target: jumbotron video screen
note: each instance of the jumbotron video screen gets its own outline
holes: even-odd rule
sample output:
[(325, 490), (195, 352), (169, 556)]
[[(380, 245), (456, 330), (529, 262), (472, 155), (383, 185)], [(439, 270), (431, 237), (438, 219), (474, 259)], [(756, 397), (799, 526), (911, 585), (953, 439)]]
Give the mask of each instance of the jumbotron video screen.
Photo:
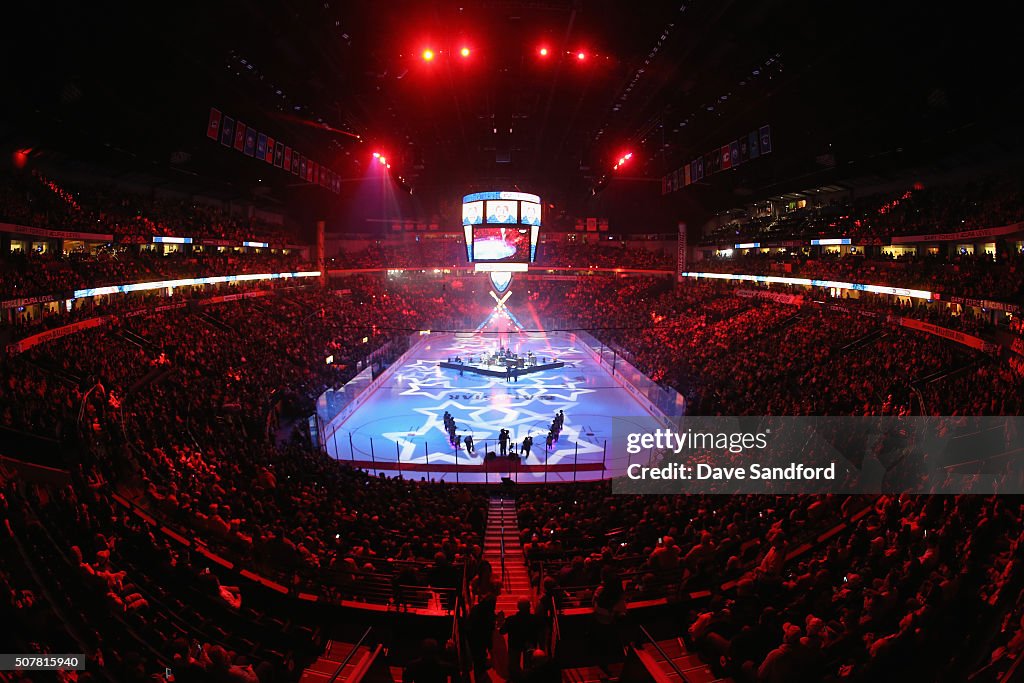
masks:
[(540, 197), (529, 193), (505, 191), (472, 193), (463, 197), (462, 215), (468, 261), (473, 262), (516, 263), (529, 263), (535, 260), (538, 237), (542, 219)]

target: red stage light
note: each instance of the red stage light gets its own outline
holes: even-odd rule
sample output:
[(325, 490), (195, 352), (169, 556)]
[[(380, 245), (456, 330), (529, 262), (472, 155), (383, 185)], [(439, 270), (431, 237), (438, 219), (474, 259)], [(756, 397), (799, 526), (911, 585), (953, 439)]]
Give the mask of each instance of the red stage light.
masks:
[(586, 52), (580, 51), (576, 54), (577, 59), (581, 61), (586, 59)]
[(538, 52), (540, 56), (545, 57), (549, 54), (549, 51), (547, 47), (541, 47)]
[(431, 61), (434, 59), (435, 55), (434, 51), (430, 49), (425, 49), (422, 53), (422, 57), (424, 61)]
[(460, 50), (460, 55), (465, 58), (469, 56), (470, 54), (470, 49), (467, 47), (462, 47)]

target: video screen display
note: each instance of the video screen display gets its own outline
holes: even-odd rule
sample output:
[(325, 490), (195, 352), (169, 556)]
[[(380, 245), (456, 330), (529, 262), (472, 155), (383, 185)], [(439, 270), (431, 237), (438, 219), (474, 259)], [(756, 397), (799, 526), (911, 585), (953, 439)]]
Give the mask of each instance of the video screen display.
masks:
[(472, 257), (474, 261), (509, 262), (529, 262), (531, 255), (531, 238), (530, 229), (526, 227), (494, 227), (487, 226), (475, 228), (473, 232), (473, 242)]
[(517, 205), (517, 201), (501, 200), (492, 200), (487, 202), (487, 223), (492, 224), (514, 224), (518, 222)]
[(541, 208), (539, 203), (525, 202), (521, 202), (521, 209), (520, 223), (532, 226), (537, 226), (541, 225)]
[(483, 201), (475, 201), (462, 204), (462, 219), (463, 225), (475, 225), (483, 223)]

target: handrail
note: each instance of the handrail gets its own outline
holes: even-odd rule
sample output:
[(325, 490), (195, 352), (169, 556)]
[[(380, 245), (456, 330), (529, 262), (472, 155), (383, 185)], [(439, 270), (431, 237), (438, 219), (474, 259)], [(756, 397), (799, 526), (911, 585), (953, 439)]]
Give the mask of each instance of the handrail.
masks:
[(553, 601), (553, 613), (550, 640), (548, 644), (549, 651), (548, 652), (549, 657), (554, 658), (561, 638), (559, 614), (560, 614), (560, 609), (557, 601)]
[(336, 669), (328, 681), (328, 683), (335, 683), (342, 671), (349, 663), (357, 651), (368, 637), (372, 630), (372, 627), (368, 627), (359, 640), (353, 647)]
[(461, 634), (459, 625), (462, 594), (457, 595), (453, 611), (453, 621), (452, 628), (449, 640), (455, 648), (456, 654), (456, 660), (460, 668), (462, 667), (462, 657)]
[(500, 566), (502, 578), (502, 584), (503, 588), (510, 588), (510, 582), (505, 567), (505, 548), (504, 537), (505, 533), (504, 516), (504, 498), (499, 496), (500, 506), (500, 537), (499, 542), (500, 552)]
[[(188, 547), (203, 548), (223, 559), (219, 560), (224, 566), (240, 572), (248, 578), (265, 584), (276, 584), (282, 593), (296, 595), (308, 591), (317, 591), (310, 576), (300, 575), (304, 582), (301, 587), (293, 587), (291, 591), (284, 587), (286, 577), (276, 574), (261, 574), (246, 566), (236, 553), (222, 543), (209, 543), (212, 539), (198, 537), (193, 528), (181, 528), (157, 512), (152, 513), (138, 504), (115, 491), (111, 498), (163, 534)], [(359, 570), (351, 573), (357, 577), (377, 579), (380, 592), (376, 594), (371, 593), (368, 586), (355, 597), (354, 602), (369, 605), (385, 605), (396, 596), (392, 580), (393, 574), (370, 573)], [(396, 587), (402, 589), (405, 595), (435, 593), (441, 596), (456, 594), (457, 588), (444, 589), (427, 585), (420, 586), (402, 584)], [(426, 562), (410, 561), (400, 561), (392, 564), (410, 564), (416, 566), (426, 566)], [(329, 590), (343, 588), (341, 583), (331, 583), (326, 586)], [(330, 598), (331, 590), (317, 595)], [(331, 578), (331, 572), (317, 576)], [(325, 587), (322, 579), (316, 586)]]
[(1024, 676), (1024, 657), (1017, 657), (1017, 658), (1008, 670), (1005, 675), (1000, 678), (998, 683), (1012, 683), (1015, 681), (1020, 681)]
[(678, 675), (683, 683), (689, 683), (689, 680), (683, 672), (646, 630), (643, 626), (639, 626), (641, 632), (670, 666), (674, 672)]

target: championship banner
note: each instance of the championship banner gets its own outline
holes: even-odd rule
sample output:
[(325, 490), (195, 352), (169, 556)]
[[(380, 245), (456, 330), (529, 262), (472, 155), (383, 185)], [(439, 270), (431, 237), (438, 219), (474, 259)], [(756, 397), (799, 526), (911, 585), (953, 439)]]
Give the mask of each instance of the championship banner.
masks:
[(247, 156), (254, 156), (257, 140), (257, 131), (251, 127), (246, 129), (244, 143), (243, 153)]
[(305, 157), (289, 146), (265, 133), (259, 132), (254, 128), (223, 114), (218, 108), (210, 107), (206, 134), (209, 139), (219, 140), (222, 145), (236, 149), (246, 155), (284, 170), (300, 177), (305, 181), (327, 188), (337, 194), (341, 191), (341, 177), (329, 168)]
[(772, 139), (769, 125), (765, 125), (759, 129), (760, 153), (762, 155), (768, 154), (772, 152)]
[(731, 158), (731, 153), (729, 145), (723, 145), (721, 148), (721, 167), (723, 170), (730, 169), (732, 165)]
[(752, 131), (748, 135), (749, 158), (752, 160), (757, 159), (760, 155), (759, 137), (756, 131)]
[(730, 151), (731, 163), (733, 167), (739, 166), (740, 160), (739, 141), (734, 141), (730, 143)]
[(211, 108), (210, 111), (207, 130), (207, 137), (214, 140), (218, 140), (220, 138), (221, 112), (215, 108)]
[(233, 148), (240, 152), (244, 150), (247, 128), (245, 124), (239, 121), (235, 126), (235, 130)]
[(234, 138), (235, 123), (233, 118), (224, 116), (221, 128), (221, 136), (220, 141), (222, 145), (229, 147), (231, 146)]

